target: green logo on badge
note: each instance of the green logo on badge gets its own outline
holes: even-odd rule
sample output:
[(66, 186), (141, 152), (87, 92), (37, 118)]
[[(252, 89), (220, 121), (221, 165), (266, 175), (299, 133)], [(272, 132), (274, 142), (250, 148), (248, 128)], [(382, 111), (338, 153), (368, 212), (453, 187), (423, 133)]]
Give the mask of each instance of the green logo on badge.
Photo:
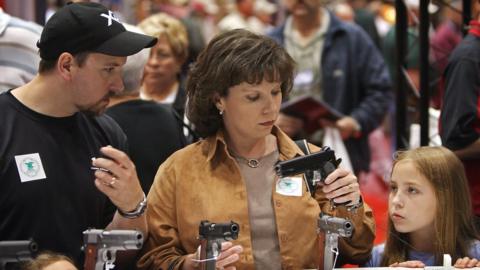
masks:
[(278, 183), (278, 188), (283, 191), (287, 193), (291, 193), (295, 191), (298, 187), (297, 183), (296, 183), (289, 178), (282, 178)]
[(30, 177), (33, 177), (37, 175), (39, 171), (39, 162), (34, 159), (30, 158), (26, 158), (22, 160), (21, 165), (21, 172)]

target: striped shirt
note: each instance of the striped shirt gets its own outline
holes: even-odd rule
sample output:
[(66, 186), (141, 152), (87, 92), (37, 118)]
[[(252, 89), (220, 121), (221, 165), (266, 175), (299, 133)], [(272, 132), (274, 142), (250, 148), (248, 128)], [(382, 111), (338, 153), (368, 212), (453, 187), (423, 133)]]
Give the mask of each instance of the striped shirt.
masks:
[(36, 75), (40, 58), (36, 44), (40, 37), (42, 27), (32, 22), (25, 21), (19, 18), (14, 17), (7, 14), (0, 8), (0, 92), (23, 85), (31, 80)]

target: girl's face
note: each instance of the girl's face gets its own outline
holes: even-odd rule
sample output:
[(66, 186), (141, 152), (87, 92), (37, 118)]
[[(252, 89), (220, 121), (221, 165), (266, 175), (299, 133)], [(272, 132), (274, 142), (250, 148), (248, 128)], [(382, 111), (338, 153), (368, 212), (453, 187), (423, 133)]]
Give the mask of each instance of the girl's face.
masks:
[(431, 183), (426, 179), (424, 175), (419, 172), (412, 161), (408, 160), (404, 160), (397, 163), (393, 169), (390, 186), (389, 203), (389, 215), (396, 230), (401, 233), (406, 233), (415, 234), (419, 233), (429, 235), (433, 233), (433, 224), (437, 210), (437, 203), (435, 190)]

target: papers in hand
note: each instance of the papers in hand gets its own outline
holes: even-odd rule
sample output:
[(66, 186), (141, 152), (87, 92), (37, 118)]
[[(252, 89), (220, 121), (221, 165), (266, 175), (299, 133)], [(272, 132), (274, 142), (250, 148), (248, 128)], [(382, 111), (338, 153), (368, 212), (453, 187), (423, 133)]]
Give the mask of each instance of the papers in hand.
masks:
[(343, 117), (344, 115), (333, 108), (325, 102), (313, 96), (309, 95), (305, 95), (303, 96), (297, 97), (282, 103), (281, 108), (281, 112), (290, 116), (301, 118), (304, 122), (305, 131), (308, 133), (312, 133), (322, 127), (318, 121), (323, 118), (330, 121), (335, 121)]

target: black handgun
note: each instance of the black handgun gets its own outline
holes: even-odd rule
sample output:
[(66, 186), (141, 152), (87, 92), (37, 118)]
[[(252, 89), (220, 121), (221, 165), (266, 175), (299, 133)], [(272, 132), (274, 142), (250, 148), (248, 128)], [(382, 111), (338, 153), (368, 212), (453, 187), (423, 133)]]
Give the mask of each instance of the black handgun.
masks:
[(4, 269), (7, 263), (12, 263), (23, 262), (27, 261), (32, 260), (38, 250), (38, 245), (32, 240), (23, 240), (19, 241), (0, 241), (0, 270)]
[[(279, 177), (286, 177), (305, 173), (309, 189), (312, 195), (315, 193), (315, 188), (318, 183), (325, 180), (326, 177), (337, 168), (341, 161), (341, 159), (336, 159), (334, 151), (325, 146), (318, 152), (296, 157), (289, 160), (279, 162), (276, 164), (274, 169)], [(315, 177), (315, 172), (319, 173), (318, 177)]]
[(215, 258), (220, 254), (222, 242), (227, 241), (234, 240), (238, 238), (240, 228), (238, 224), (234, 221), (230, 221), (230, 223), (211, 223), (207, 220), (200, 221), (199, 230), (199, 238), (201, 242), (201, 249), (200, 253), (201, 267), (202, 270), (216, 270), (215, 266), (216, 262)]

